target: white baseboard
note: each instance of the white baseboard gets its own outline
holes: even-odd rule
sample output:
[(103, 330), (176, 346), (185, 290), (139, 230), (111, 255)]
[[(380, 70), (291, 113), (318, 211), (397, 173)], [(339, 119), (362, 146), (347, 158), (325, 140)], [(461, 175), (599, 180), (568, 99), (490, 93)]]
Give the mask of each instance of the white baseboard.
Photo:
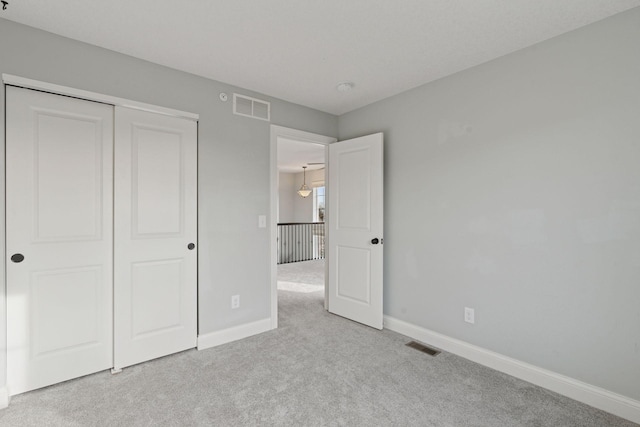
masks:
[(1, 389), (0, 387), (0, 409), (3, 409), (8, 407), (9, 406), (10, 398), (9, 392), (7, 388), (6, 387), (2, 387)]
[(384, 326), (388, 329), (491, 368), (553, 391), (573, 399), (637, 423), (640, 423), (640, 401), (635, 400), (607, 390), (500, 354), (394, 318), (389, 316), (384, 316)]
[(231, 342), (268, 331), (272, 329), (271, 318), (265, 319), (242, 325), (198, 336), (197, 345), (198, 350), (202, 350)]

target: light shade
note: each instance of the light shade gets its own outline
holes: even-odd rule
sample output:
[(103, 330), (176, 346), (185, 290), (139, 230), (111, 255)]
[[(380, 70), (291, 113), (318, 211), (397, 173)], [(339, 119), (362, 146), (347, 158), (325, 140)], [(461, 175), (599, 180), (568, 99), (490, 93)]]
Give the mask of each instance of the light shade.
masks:
[(305, 198), (307, 197), (311, 194), (312, 190), (307, 187), (306, 184), (303, 184), (299, 190), (297, 192), (301, 197)]
[(297, 192), (301, 197), (305, 198), (309, 196), (311, 194), (312, 190), (307, 187), (306, 184), (306, 170), (307, 166), (302, 166), (303, 170), (303, 184), (299, 190)]

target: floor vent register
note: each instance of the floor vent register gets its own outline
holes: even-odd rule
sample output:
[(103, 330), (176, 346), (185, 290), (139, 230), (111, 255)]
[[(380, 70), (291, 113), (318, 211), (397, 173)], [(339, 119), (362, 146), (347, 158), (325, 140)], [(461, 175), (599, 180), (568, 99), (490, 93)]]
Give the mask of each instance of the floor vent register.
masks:
[(434, 356), (439, 355), (440, 351), (422, 344), (415, 341), (410, 342), (405, 345), (407, 346), (425, 353), (431, 355), (429, 356)]

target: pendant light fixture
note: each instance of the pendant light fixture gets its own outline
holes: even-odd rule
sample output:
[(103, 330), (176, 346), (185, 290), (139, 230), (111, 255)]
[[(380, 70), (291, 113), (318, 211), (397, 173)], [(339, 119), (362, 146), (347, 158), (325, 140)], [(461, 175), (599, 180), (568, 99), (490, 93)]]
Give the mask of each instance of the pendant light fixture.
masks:
[(303, 184), (299, 190), (297, 192), (301, 197), (305, 198), (309, 196), (311, 194), (312, 190), (307, 187), (306, 184), (306, 170), (307, 166), (302, 166), (303, 170)]

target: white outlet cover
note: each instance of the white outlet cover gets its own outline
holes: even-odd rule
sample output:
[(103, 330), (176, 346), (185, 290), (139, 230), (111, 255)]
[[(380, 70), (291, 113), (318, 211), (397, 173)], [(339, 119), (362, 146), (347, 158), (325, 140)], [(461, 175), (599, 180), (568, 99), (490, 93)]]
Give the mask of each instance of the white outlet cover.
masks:
[(464, 307), (464, 318), (465, 322), (473, 324), (475, 323), (475, 313), (473, 308)]

